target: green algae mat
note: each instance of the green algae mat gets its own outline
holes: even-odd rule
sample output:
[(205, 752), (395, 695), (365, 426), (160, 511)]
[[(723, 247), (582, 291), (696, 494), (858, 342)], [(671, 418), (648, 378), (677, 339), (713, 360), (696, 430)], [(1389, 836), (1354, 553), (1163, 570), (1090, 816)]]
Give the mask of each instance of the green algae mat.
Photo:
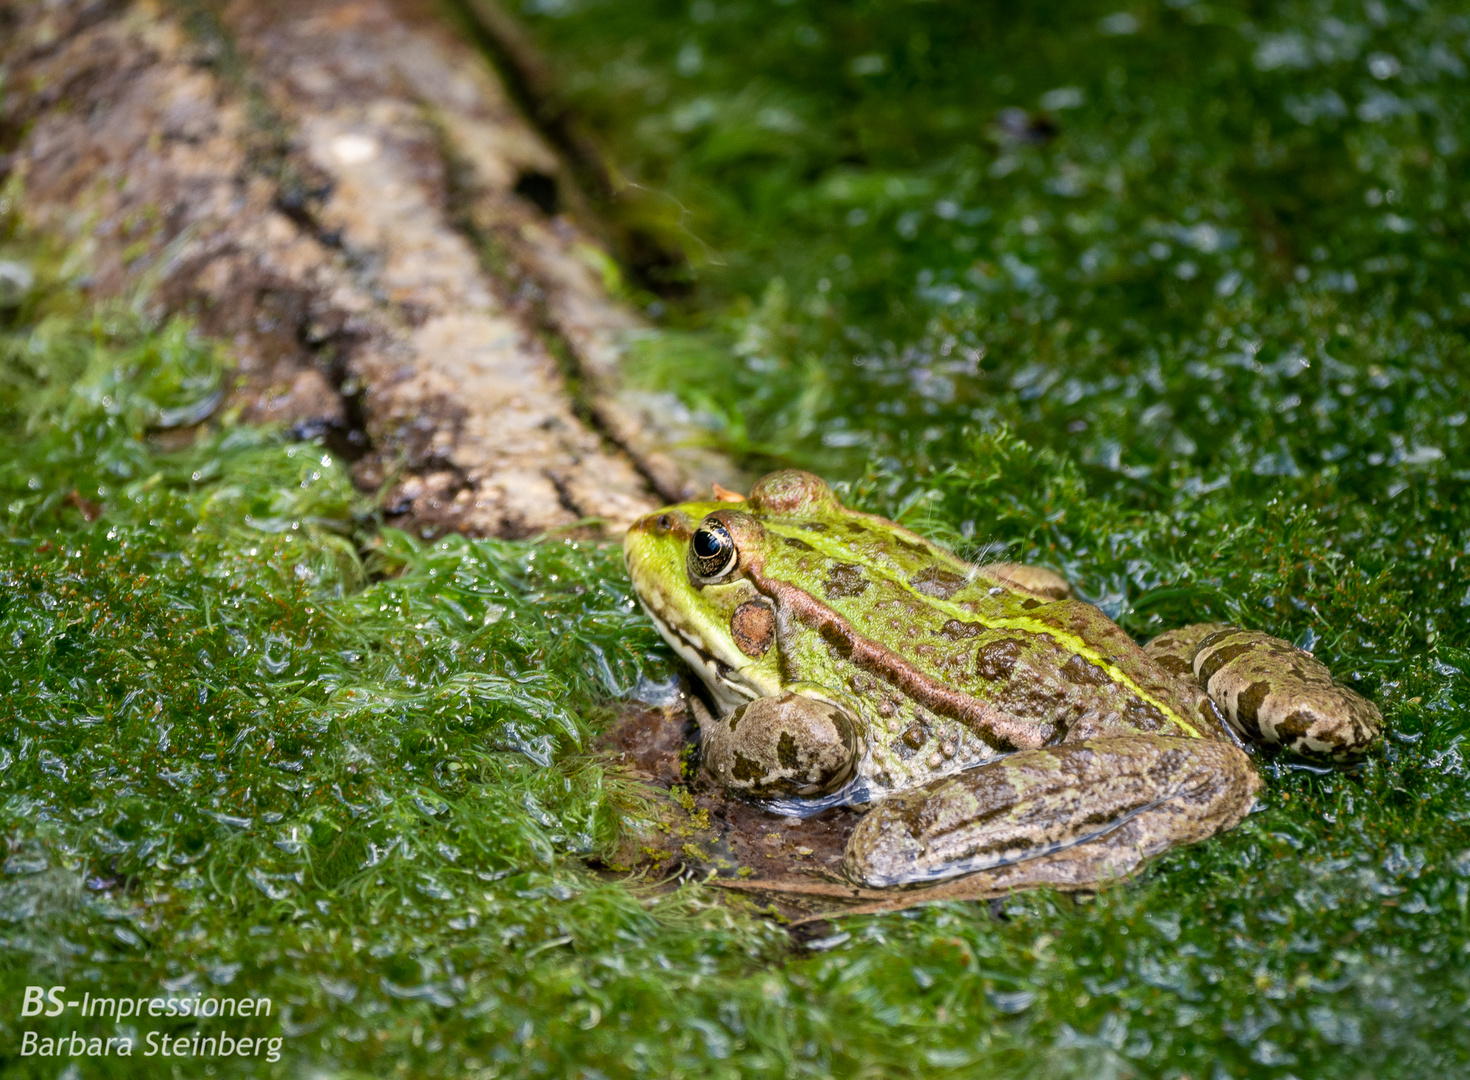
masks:
[[(187, 329), (80, 303), (67, 276), (9, 223), (0, 264), (0, 680), (0, 796), (7, 847), (0, 883), (0, 1057), (7, 1076), (783, 1076), (1442, 1077), (1470, 1070), (1470, 779), (1470, 569), (1470, 272), (1470, 17), (1435, 4), (1133, 4), (526, 0), (517, 11), (549, 62), (562, 109), (592, 131), (621, 190), (609, 209), (627, 240), (626, 288), (659, 321), (628, 360), (637, 381), (670, 393), (751, 469), (796, 464), (845, 482), (844, 498), (979, 556), (1050, 564), (1138, 638), (1196, 619), (1231, 620), (1299, 642), (1383, 708), (1384, 745), (1350, 772), (1270, 759), (1260, 806), (1235, 832), (1157, 860), (1141, 879), (1080, 898), (1043, 893), (840, 919), (801, 937), (707, 884), (608, 874), (656, 798), (598, 747), (626, 703), (668, 701), (681, 669), (634, 605), (616, 545), (419, 539), (385, 528), (326, 448), (222, 420), (186, 446), (169, 438), (225, 386), (228, 356)], [(23, 1056), (25, 1036), (134, 1035), (132, 1056)], [(253, 1041), (248, 1055), (189, 1057), (203, 1029)], [(227, 1023), (148, 1011), (168, 998), (237, 1010)]]

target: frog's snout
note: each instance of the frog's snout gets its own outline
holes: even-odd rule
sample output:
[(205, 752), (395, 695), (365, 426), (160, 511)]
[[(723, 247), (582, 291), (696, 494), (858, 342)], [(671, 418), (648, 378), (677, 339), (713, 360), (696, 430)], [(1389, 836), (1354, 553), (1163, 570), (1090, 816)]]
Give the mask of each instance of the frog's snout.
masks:
[(661, 551), (679, 549), (686, 543), (692, 530), (687, 515), (676, 509), (668, 508), (644, 516), (634, 521), (624, 535), (623, 546), (625, 564), (631, 572), (641, 565), (647, 565)]
[(693, 523), (688, 514), (676, 508), (666, 508), (646, 515), (634, 521), (629, 527), (625, 535), (624, 544), (626, 550), (631, 544), (646, 540), (667, 539), (686, 541), (693, 532)]

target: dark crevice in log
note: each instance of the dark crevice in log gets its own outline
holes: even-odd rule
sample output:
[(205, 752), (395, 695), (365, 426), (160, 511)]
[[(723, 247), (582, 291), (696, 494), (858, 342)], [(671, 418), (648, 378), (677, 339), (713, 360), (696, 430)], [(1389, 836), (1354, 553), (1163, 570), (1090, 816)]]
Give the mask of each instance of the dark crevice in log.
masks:
[[(583, 361), (577, 346), (553, 312), (548, 296), (548, 287), (527, 268), (529, 260), (517, 256), (516, 223), (527, 215), (538, 215), (554, 228), (557, 222), (538, 207), (506, 204), (481, 188), (473, 169), (457, 156), (453, 143), (439, 125), (434, 125), (447, 166), (445, 177), (448, 217), (455, 228), (470, 241), (487, 271), (506, 285), (508, 298), (525, 324), (532, 327), (545, 348), (558, 363), (574, 413), (613, 450), (626, 456), (643, 480), (664, 502), (679, 502), (692, 495), (689, 480), (682, 472), (649, 452), (629, 430), (636, 422), (621, 414), (615, 401), (615, 381)], [(574, 507), (564, 482), (549, 474), (564, 505)], [(521, 182), (528, 173), (524, 170), (513, 191), (520, 202), (531, 202), (521, 191)]]
[(579, 116), (562, 102), (553, 73), (517, 22), (496, 0), (445, 0), (448, 7), (460, 18), (474, 42), (493, 63), (511, 95), (529, 119), (560, 154), (584, 193), (600, 210), (596, 233), (617, 255), (632, 282), (641, 289), (667, 300), (685, 299), (693, 294), (693, 274), (682, 248), (641, 227), (620, 222), (615, 206), (623, 194), (606, 163), (607, 153)]
[[(198, 46), (200, 61), (240, 97), (248, 123), (247, 164), (275, 188), (272, 206), (327, 248), (341, 251), (340, 236), (321, 226), (317, 215), (331, 193), (331, 180), (291, 156), (291, 126), (272, 105), (255, 78), (211, 0), (170, 0), (182, 26)], [(322, 375), (340, 402), (340, 408), (291, 422), (291, 436), (305, 440), (320, 439), (327, 449), (353, 464), (372, 451), (362, 388), (352, 378), (348, 357), (362, 336), (345, 330), (339, 318), (334, 326), (324, 326), (312, 319), (313, 297), (288, 289), (257, 292), (256, 306), (282, 314), (304, 359)]]
[(536, 170), (521, 171), (513, 188), (514, 193), (525, 199), (547, 216), (554, 217), (560, 212), (561, 196), (555, 177)]

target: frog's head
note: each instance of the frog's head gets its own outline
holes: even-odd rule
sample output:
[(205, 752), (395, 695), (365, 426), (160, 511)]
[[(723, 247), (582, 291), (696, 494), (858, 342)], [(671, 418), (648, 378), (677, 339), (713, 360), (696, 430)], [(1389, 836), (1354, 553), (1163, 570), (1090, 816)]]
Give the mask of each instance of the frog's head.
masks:
[(793, 515), (815, 520), (845, 513), (827, 484), (812, 474), (789, 469), (763, 477), (745, 498), (717, 487), (715, 500), (687, 502), (662, 509), (633, 523), (624, 540), (625, 561), (637, 596), (663, 636), (708, 685), (720, 706), (729, 709), (754, 697), (776, 693), (780, 685), (779, 648), (774, 608), (749, 579), (764, 566), (768, 536), (764, 521)]

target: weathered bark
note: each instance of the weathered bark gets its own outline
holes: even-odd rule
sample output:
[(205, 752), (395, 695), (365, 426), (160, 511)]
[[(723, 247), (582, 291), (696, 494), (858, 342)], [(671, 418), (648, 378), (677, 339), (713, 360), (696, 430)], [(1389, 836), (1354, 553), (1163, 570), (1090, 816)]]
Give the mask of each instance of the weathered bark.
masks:
[[(605, 294), (598, 269), (601, 251), (567, 214), (550, 215), (516, 192), (544, 193), (568, 182), (555, 153), (519, 115), (482, 59), (411, 0), (259, 0), (171, 5), (152, 0), (0, 0), (0, 53), (6, 95), (0, 110), (0, 148), (19, 183), (26, 226), (73, 249), (97, 297), (129, 296), (159, 312), (191, 314), (203, 331), (232, 344), (241, 381), (230, 403), (251, 421), (280, 421), (327, 433), (352, 458), (359, 485), (383, 492), (389, 518), (419, 531), (523, 536), (595, 518), (613, 531), (653, 506), (729, 476), (728, 466), (713, 455), (668, 450), (681, 439), (617, 389), (622, 342), (640, 327), (637, 315)], [(557, 352), (581, 389), (575, 401)]]

